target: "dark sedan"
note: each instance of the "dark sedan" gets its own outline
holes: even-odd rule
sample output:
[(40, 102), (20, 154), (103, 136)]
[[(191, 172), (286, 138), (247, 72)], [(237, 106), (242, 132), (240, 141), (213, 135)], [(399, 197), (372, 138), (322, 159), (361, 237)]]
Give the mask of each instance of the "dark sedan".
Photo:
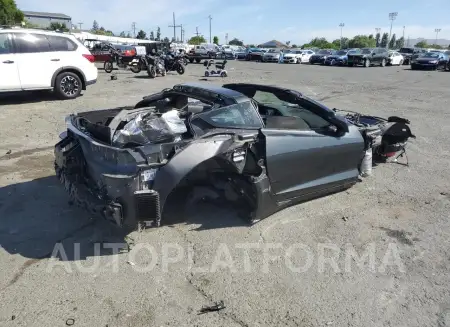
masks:
[(428, 52), (411, 61), (411, 70), (424, 69), (432, 69), (436, 70), (441, 69), (446, 69), (449, 59), (449, 58), (446, 54), (438, 52)]
[(337, 52), (334, 50), (320, 50), (310, 57), (309, 62), (311, 64), (324, 64), (327, 57), (335, 54)]
[(263, 57), (265, 53), (265, 51), (261, 49), (250, 49), (245, 59), (248, 61), (258, 61), (262, 62), (263, 61)]
[(323, 64), (332, 66), (337, 65), (341, 66), (344, 65), (346, 66), (347, 64), (347, 54), (350, 52), (347, 50), (339, 50), (333, 55), (328, 56)]
[(408, 121), (395, 117), (386, 120), (357, 114), (357, 119), (342, 115), (296, 91), (280, 87), (242, 83), (219, 86), (205, 84), (185, 83), (145, 97), (134, 106), (89, 111), (70, 115), (66, 120), (67, 131), (61, 135), (61, 140), (55, 147), (55, 169), (58, 177), (75, 203), (123, 227), (156, 226), (178, 215), (172, 211), (179, 207), (181, 213), (187, 204), (194, 205), (198, 201), (223, 199), (228, 208), (235, 208), (252, 223), (256, 222), (290, 205), (346, 189), (357, 182), (363, 157), (369, 148), (378, 154), (402, 150), (393, 146), (406, 141), (410, 134)]

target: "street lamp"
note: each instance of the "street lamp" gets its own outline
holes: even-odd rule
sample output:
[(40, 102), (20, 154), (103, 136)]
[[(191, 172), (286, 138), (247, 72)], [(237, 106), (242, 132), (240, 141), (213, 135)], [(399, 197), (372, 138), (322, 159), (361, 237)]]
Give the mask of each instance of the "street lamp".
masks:
[(442, 30), (440, 29), (435, 28), (437, 29), (435, 29), (436, 35), (435, 45), (437, 45), (438, 33)]
[(391, 21), (390, 31), (388, 41), (386, 47), (389, 48), (389, 44), (391, 39), (392, 29), (393, 22), (396, 18), (398, 14), (398, 12), (392, 12), (394, 13), (389, 13), (389, 18)]
[(342, 49), (342, 32), (343, 28), (345, 25), (344, 23), (340, 23), (339, 26), (341, 30), (340, 43), (340, 49)]

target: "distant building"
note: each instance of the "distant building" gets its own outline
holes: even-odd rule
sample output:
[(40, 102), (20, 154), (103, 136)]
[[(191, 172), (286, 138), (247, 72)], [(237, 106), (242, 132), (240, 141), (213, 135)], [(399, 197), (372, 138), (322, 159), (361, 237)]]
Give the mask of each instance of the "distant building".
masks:
[(258, 48), (286, 48), (289, 47), (285, 44), (276, 40), (272, 40), (265, 43), (258, 45)]
[(56, 13), (41, 12), (23, 11), (24, 16), (26, 21), (30, 23), (39, 27), (44, 28), (50, 27), (51, 23), (56, 23), (65, 24), (67, 28), (71, 29), (72, 25), (72, 21), (71, 17), (64, 14)]

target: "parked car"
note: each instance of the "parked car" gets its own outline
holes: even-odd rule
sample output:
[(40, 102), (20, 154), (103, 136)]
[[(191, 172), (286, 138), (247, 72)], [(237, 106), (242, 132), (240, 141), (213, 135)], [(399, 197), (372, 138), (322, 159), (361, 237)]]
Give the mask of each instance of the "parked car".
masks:
[(258, 61), (262, 62), (263, 60), (263, 55), (265, 54), (265, 50), (264, 50), (257, 48), (250, 48), (248, 52), (245, 59), (248, 61)]
[[(184, 204), (179, 194), (193, 194), (196, 186), (204, 190), (198, 199), (207, 200), (209, 193), (214, 198), (225, 196), (224, 202), (242, 211), (250, 222), (254, 223), (290, 205), (345, 189), (357, 183), (362, 159), (369, 148), (380, 155), (403, 150), (409, 137), (413, 137), (407, 120), (397, 117), (386, 119), (362, 115), (340, 114), (296, 91), (280, 87), (245, 83), (227, 84), (220, 87), (206, 84), (186, 83), (145, 97), (134, 106), (77, 113), (66, 117), (67, 129), (55, 147), (55, 167), (56, 175), (69, 193), (74, 203), (103, 216), (119, 226), (135, 228), (140, 225), (160, 226), (175, 208), (183, 209)], [(195, 204), (195, 196), (189, 199), (189, 203)], [(212, 190), (205, 194), (205, 188)]]
[(239, 60), (245, 59), (248, 53), (248, 49), (247, 49), (244, 47), (240, 47), (235, 53), (235, 58), (237, 59), (241, 59)]
[(358, 66), (356, 65), (361, 65), (365, 67), (369, 67), (374, 65), (378, 65), (382, 67), (386, 66), (388, 59), (388, 53), (387, 49), (383, 48), (363, 48), (360, 53), (356, 53), (348, 54), (347, 62), (349, 67)]
[(387, 64), (390, 65), (396, 65), (400, 66), (403, 64), (404, 60), (404, 59), (403, 55), (396, 51), (390, 50), (388, 54), (388, 59)]
[(301, 62), (302, 57), (303, 53), (303, 50), (300, 50), (295, 49), (291, 50), (287, 53), (283, 55), (283, 63), (291, 63), (300, 64)]
[[(323, 64), (332, 66), (337, 65), (341, 66), (344, 65), (346, 66), (347, 64), (347, 54), (351, 51), (347, 50), (339, 50), (333, 55), (328, 56)], [(357, 50), (353, 50), (353, 52), (355, 51)]]
[(411, 60), (415, 59), (416, 58), (422, 54), (427, 52), (427, 50), (426, 49), (411, 47), (403, 47), (398, 51), (403, 57), (404, 59), (402, 63), (407, 65), (411, 64)]
[(304, 50), (303, 49), (302, 52), (301, 63), (309, 63), (310, 57), (315, 54), (314, 50), (308, 49)]
[(411, 70), (422, 69), (434, 69), (436, 70), (441, 69), (446, 70), (449, 59), (449, 57), (443, 53), (433, 52), (428, 52), (421, 55), (416, 59), (411, 61)]
[(315, 64), (319, 63), (320, 64), (324, 64), (327, 57), (335, 54), (336, 52), (337, 51), (333, 50), (322, 49), (317, 52), (314, 55), (310, 56), (309, 63), (311, 64)]
[(55, 32), (33, 29), (12, 28), (14, 29), (0, 29), (0, 92), (10, 92), (32, 90), (53, 90), (60, 99), (72, 99), (78, 97), (84, 89), (97, 82), (98, 71), (94, 64), (94, 57), (85, 46), (72, 35)]
[(274, 62), (278, 63), (280, 59), (280, 56), (281, 54), (279, 49), (269, 49), (268, 51), (264, 53), (262, 58), (263, 60), (263, 62)]

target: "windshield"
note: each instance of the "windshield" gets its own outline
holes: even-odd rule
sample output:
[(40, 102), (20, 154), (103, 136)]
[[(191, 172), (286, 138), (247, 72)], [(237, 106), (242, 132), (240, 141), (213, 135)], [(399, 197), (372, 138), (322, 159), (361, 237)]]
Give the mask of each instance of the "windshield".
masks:
[(360, 50), (351, 50), (347, 53), (350, 54), (356, 54), (360, 52)]
[(278, 53), (279, 51), (275, 49), (270, 49), (266, 52), (271, 53)]
[(341, 51), (337, 51), (336, 55), (346, 55), (347, 53), (347, 51), (343, 50), (339, 50)]
[(433, 52), (429, 52), (422, 54), (420, 57), (438, 58), (439, 58), (439, 53)]
[(263, 127), (262, 122), (259, 115), (256, 110), (256, 109), (250, 101), (236, 104), (218, 109), (202, 113), (197, 116), (213, 126), (220, 128), (230, 128), (234, 129), (238, 128), (253, 129), (258, 129)]
[(410, 48), (401, 48), (399, 52), (404, 53), (413, 53), (414, 51), (414, 49)]
[(321, 50), (317, 53), (320, 54), (329, 54), (329, 51), (327, 50)]
[(443, 53), (446, 55), (450, 55), (450, 50), (446, 51)]
[(362, 49), (362, 54), (370, 54), (372, 50), (370, 49)]

